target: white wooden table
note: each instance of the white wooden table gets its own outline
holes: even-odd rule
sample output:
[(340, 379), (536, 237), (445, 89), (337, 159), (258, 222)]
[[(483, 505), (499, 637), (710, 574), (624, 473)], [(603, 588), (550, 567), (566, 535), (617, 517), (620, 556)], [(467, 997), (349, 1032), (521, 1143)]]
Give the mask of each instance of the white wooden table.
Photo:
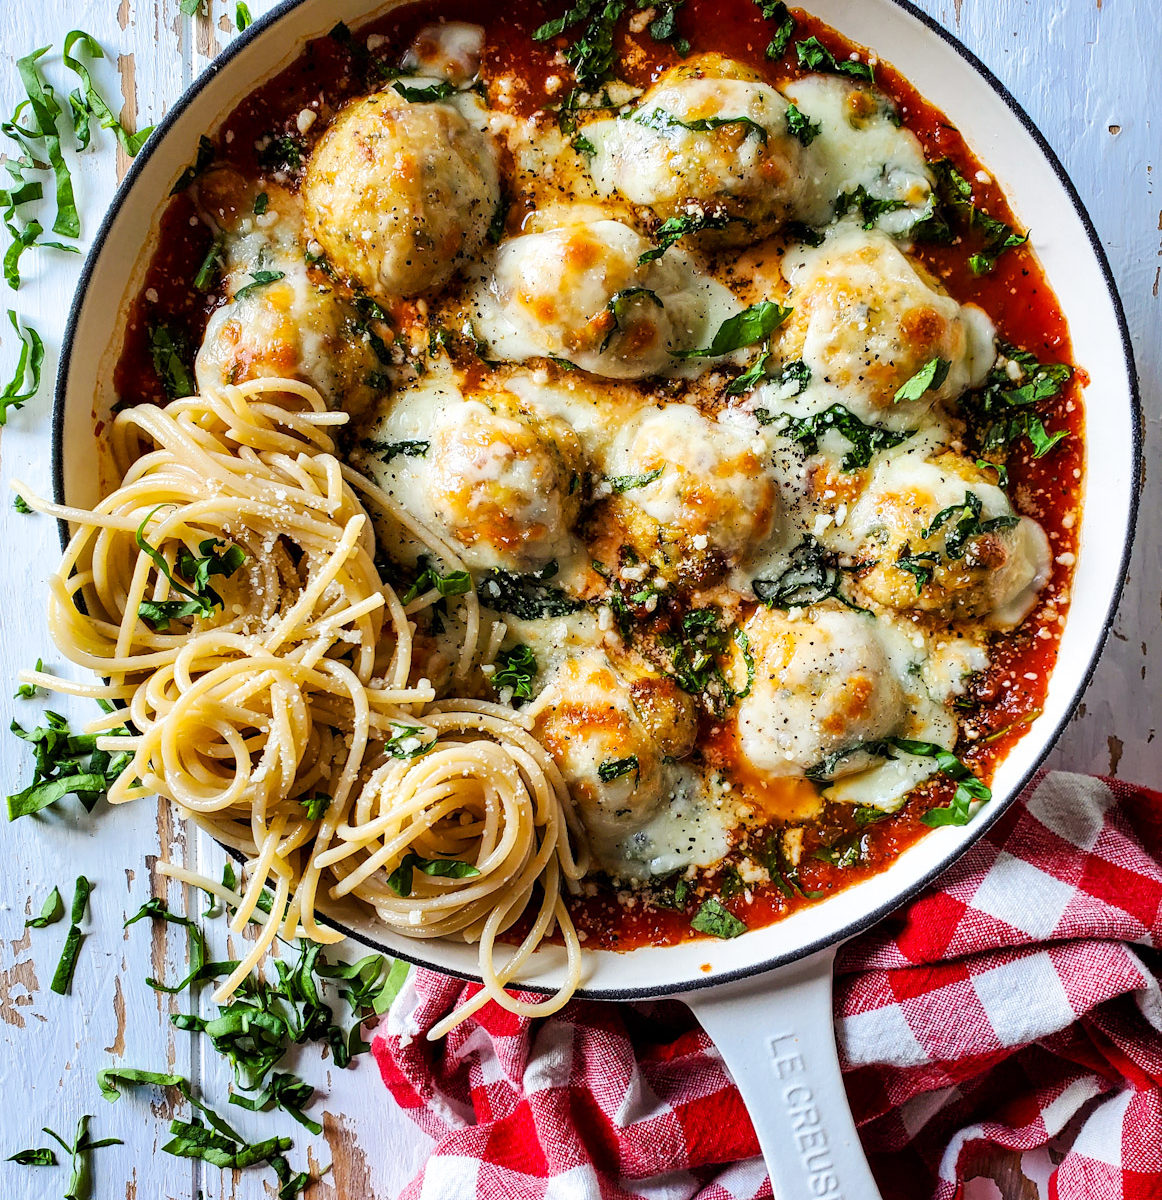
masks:
[[(94, 1073), (109, 1063), (185, 1073), (212, 1101), (225, 1105), (228, 1078), (216, 1054), (199, 1059), (195, 1043), (167, 1020), (188, 1001), (154, 994), (143, 979), (184, 962), (185, 935), (154, 932), (144, 921), (123, 932), (121, 922), (152, 894), (151, 866), (160, 853), (220, 872), (221, 852), (152, 803), (78, 818), (70, 801), (64, 814), (19, 821), (3, 830), (5, 870), (0, 883), (0, 1074), (0, 1160), (20, 1147), (46, 1144), (45, 1123), (70, 1137), (80, 1113), (94, 1114), (93, 1136), (118, 1135), (125, 1143), (95, 1155), (94, 1196), (148, 1200), (264, 1196), (268, 1171), (228, 1174), (160, 1153), (172, 1111), (159, 1094), (145, 1090), (109, 1106), (99, 1095)], [(1162, 448), (1162, 196), (1162, 119), (1156, 71), (1162, 56), (1162, 27), (1154, 0), (919, 0), (920, 5), (958, 34), (1009, 86), (1063, 158), (1092, 213), (1122, 291), (1137, 352), (1146, 414), (1146, 454), (1151, 467)], [(210, 16), (182, 17), (176, 0), (3, 0), (0, 113), (6, 116), (22, 96), (14, 59), (79, 27), (97, 36), (111, 56), (93, 74), (115, 109), (123, 98), (126, 121), (154, 122), (234, 35), (234, 0), (210, 0)], [(51, 382), (79, 259), (47, 251), (28, 254), (25, 288), (3, 297), (44, 335), (48, 351), (43, 390), (2, 430), (0, 517), (5, 568), (0, 574), (0, 696), (10, 696), (17, 671), (40, 656), (57, 667), (43, 627), (44, 578), (57, 553), (56, 527), (45, 518), (17, 516), (10, 508), (8, 479), (16, 477), (49, 494)], [(1083, 703), (1052, 757), (1054, 765), (1158, 784), (1162, 773), (1162, 741), (1155, 741), (1162, 656), (1162, 542), (1156, 535), (1162, 480), (1150, 473), (1129, 586), (1109, 645)], [(368, 1056), (354, 1069), (336, 1072), (311, 1049), (295, 1067), (326, 1093), (311, 1111), (325, 1121), (324, 1135), (313, 1139), (283, 1115), (256, 1117), (231, 1107), (228, 1117), (246, 1133), (293, 1132), (292, 1165), (335, 1168), (308, 1192), (309, 1200), (393, 1197), (423, 1161), (429, 1143), (391, 1104)], [(72, 997), (57, 997), (48, 987), (68, 924), (25, 933), (24, 922), (57, 883), (68, 904), (75, 875), (83, 872), (96, 884)], [(81, 156), (74, 175), (87, 243), (125, 165), (109, 134), (97, 132), (98, 149)], [(63, 1195), (68, 1170), (0, 1164), (0, 1195), (8, 1199)], [(6, 794), (27, 780), (26, 747), (0, 734), (0, 781)], [(2, 700), (0, 718), (35, 724), (38, 702)], [(0, 326), (0, 380), (9, 377), (18, 349), (6, 323)], [(77, 82), (55, 63), (47, 68), (62, 98)], [(85, 720), (92, 705), (55, 705)], [(256, 17), (272, 0), (248, 0)], [(169, 902), (177, 910), (186, 901), (171, 887)], [(214, 953), (226, 950), (218, 921)]]

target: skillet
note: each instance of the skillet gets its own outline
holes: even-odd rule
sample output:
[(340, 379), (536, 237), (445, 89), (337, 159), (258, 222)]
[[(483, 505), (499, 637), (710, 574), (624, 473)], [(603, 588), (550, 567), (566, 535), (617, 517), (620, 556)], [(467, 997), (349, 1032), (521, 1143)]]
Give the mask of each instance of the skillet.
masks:
[[(955, 123), (1002, 185), (1031, 238), (1069, 323), (1076, 360), (1091, 377), (1086, 393), (1087, 481), (1073, 596), (1043, 711), (995, 773), (992, 799), (968, 826), (934, 829), (879, 874), (774, 924), (726, 941), (711, 939), (629, 952), (587, 951), (582, 996), (614, 1002), (675, 995), (691, 1006), (713, 1039), (745, 1097), (779, 1200), (845, 1196), (850, 1200), (877, 1197), (846, 1100), (835, 1048), (831, 1001), (832, 966), (837, 947), (918, 894), (985, 832), (1020, 794), (1068, 721), (1100, 656), (1126, 576), (1136, 514), (1140, 468), (1140, 420), (1136, 375), (1124, 315), (1098, 235), (1061, 163), (1013, 97), (980, 61), (908, 0), (810, 0), (810, 10), (858, 44), (878, 50)], [(296, 57), (306, 40), (323, 34), (341, 19), (354, 27), (399, 5), (398, 0), (286, 0), (237, 38), (174, 105), (132, 164), (95, 239), (83, 269), (62, 348), (54, 417), (54, 489), (57, 502), (87, 506), (99, 498), (99, 455), (93, 454), (95, 414), (108, 411), (123, 316), (145, 269), (156, 225), (177, 175), (194, 156), (199, 135), (211, 130), (245, 95)], [(475, 979), (475, 949), (451, 942), (410, 941), (378, 926), (370, 916), (343, 910), (332, 921), (356, 940), (387, 953), (467, 979)], [(518, 984), (531, 990), (553, 989), (563, 974), (564, 951), (549, 945), (538, 950)]]

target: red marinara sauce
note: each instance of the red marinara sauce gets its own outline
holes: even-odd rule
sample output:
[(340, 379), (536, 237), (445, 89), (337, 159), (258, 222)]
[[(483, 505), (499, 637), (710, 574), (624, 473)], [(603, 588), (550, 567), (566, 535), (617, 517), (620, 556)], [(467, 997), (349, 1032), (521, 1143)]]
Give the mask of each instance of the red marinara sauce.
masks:
[[(264, 173), (261, 147), (283, 136), (293, 139), (304, 159), (332, 116), (347, 100), (382, 86), (375, 64), (395, 62), (420, 28), (438, 18), (484, 25), (486, 52), (483, 76), (515, 75), (518, 84), (489, 102), (524, 116), (556, 107), (573, 82), (560, 52), (573, 36), (570, 31), (550, 42), (533, 41), (533, 30), (564, 11), (564, 3), (510, 0), (502, 8), (459, 0), (423, 1), (363, 25), (353, 37), (343, 28), (309, 43), (297, 60), (243, 101), (226, 119), (215, 140), (216, 157), (253, 176)], [(798, 867), (781, 872), (776, 861), (771, 882), (746, 883), (734, 865), (746, 856), (769, 862), (770, 837), (780, 835), (784, 822), (746, 832), (725, 863), (674, 894), (674, 881), (653, 893), (618, 892), (596, 881), (568, 904), (586, 946), (622, 949), (679, 942), (696, 936), (689, 922), (701, 899), (712, 894), (749, 926), (761, 926), (880, 871), (928, 830), (923, 814), (948, 803), (954, 785), (940, 778), (916, 790), (897, 814), (861, 827), (847, 806), (827, 805), (820, 821), (805, 825)], [(1050, 539), (1053, 572), (1033, 612), (1016, 631), (992, 638), (989, 668), (973, 679), (961, 720), (960, 756), (986, 782), (1042, 706), (1069, 604), (1084, 464), (1082, 388), (1088, 380), (1076, 367), (1072, 380), (1041, 414), (1051, 430), (1069, 433), (1047, 456), (1036, 460), (1026, 438), (1008, 451), (1009, 492), (1018, 511), (1039, 521)], [(193, 282), (213, 240), (185, 191), (174, 196), (162, 218), (142, 289), (131, 305), (114, 385), (123, 403), (166, 400), (153, 360), (150, 337), (160, 321), (195, 348), (220, 297), (197, 289)], [(978, 302), (995, 322), (1000, 340), (1032, 353), (1040, 361), (1074, 365), (1066, 321), (1033, 251), (1025, 245), (1005, 251), (993, 272), (977, 276), (968, 265), (980, 242), (962, 233), (950, 245), (920, 244), (913, 253), (959, 302)], [(688, 0), (677, 13), (677, 31), (694, 53), (715, 52), (742, 62), (776, 86), (808, 72), (797, 64), (795, 42), (815, 36), (839, 61), (868, 53), (803, 10), (792, 10), (797, 27), (785, 54), (775, 62), (765, 55), (775, 29), (752, 0)], [(889, 64), (875, 62), (875, 86), (895, 102), (905, 125), (919, 138), (929, 162), (947, 158), (972, 185), (973, 201), (991, 216), (1021, 229), (999, 185), (974, 155), (957, 129)], [(617, 76), (644, 87), (682, 59), (671, 45), (654, 41), (642, 21), (634, 33), (623, 22), (614, 42)], [(705, 762), (731, 760), (726, 730), (707, 720), (700, 741)], [(306, 107), (319, 116), (306, 134), (299, 134), (295, 118)], [(831, 860), (814, 855), (823, 847), (832, 847)]]

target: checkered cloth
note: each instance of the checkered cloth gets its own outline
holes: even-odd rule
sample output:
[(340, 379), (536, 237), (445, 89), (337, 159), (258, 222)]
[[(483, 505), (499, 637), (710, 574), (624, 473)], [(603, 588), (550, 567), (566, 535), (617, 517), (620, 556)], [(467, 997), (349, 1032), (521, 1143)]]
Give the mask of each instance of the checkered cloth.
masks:
[[(1001, 1156), (1018, 1164), (1027, 1181), (1008, 1194), (1062, 1200), (1155, 1200), (1162, 1195), (1162, 996), (1162, 795), (1114, 782), (1054, 773), (1043, 777), (928, 893), (840, 951), (835, 992), (837, 1031), (849, 1097), (884, 1199), (1001, 1197), (994, 1184), (982, 1182)], [(373, 1049), (392, 1096), (436, 1142), (426, 1166), (404, 1193), (404, 1200), (742, 1200), (772, 1195), (750, 1122), (721, 1058), (685, 1008), (673, 1000), (630, 1006), (574, 1001), (557, 1018), (529, 1023), (489, 1005), (437, 1046), (422, 1036), (472, 988), (434, 973), (419, 972), (400, 995)]]

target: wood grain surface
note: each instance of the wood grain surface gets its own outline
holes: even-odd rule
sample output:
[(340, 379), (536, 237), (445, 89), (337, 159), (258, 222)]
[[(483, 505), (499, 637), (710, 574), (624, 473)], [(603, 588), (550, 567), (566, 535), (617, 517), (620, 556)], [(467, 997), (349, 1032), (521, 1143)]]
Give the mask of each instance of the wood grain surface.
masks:
[[(88, 818), (69, 801), (61, 813), (21, 820), (4, 829), (0, 917), (0, 1093), (4, 1100), (0, 1160), (21, 1147), (46, 1144), (42, 1124), (70, 1134), (80, 1114), (93, 1113), (93, 1137), (120, 1136), (125, 1144), (96, 1152), (92, 1194), (99, 1199), (177, 1200), (266, 1197), (269, 1171), (223, 1172), (161, 1153), (172, 1111), (162, 1095), (147, 1090), (108, 1105), (99, 1095), (95, 1073), (109, 1063), (187, 1074), (210, 1100), (225, 1105), (229, 1072), (217, 1055), (171, 1025), (168, 1016), (189, 1002), (150, 990), (145, 976), (178, 971), (185, 957), (185, 938), (141, 922), (124, 931), (121, 923), (152, 894), (167, 895), (150, 870), (159, 854), (219, 873), (221, 852), (162, 808), (145, 802)], [(1162, 60), (1162, 26), (1154, 0), (919, 0), (920, 6), (960, 37), (1011, 89), (1060, 155), (1089, 207), (1119, 283), (1136, 349), (1146, 416), (1146, 485), (1130, 580), (1111, 639), (1084, 701), (1051, 757), (1053, 765), (1157, 784), (1162, 764), (1157, 695), (1162, 664), (1162, 549), (1158, 534), (1162, 484), (1153, 468), (1162, 440), (1162, 305), (1158, 299), (1162, 277), (1162, 118), (1155, 65)], [(235, 34), (233, 1), (209, 0), (209, 13), (181, 16), (177, 0), (4, 0), (0, 56), (0, 115), (7, 116), (22, 95), (14, 59), (79, 27), (98, 37), (110, 56), (92, 72), (101, 89), (128, 122), (155, 122)], [(51, 381), (80, 260), (45, 249), (26, 255), (27, 282), (3, 299), (41, 332), (47, 345), (45, 387), (23, 411), (12, 414), (0, 440), (0, 536), (7, 568), (0, 575), (0, 695), (12, 694), (16, 672), (42, 655), (55, 668), (42, 616), (45, 576), (57, 552), (56, 529), (47, 519), (14, 514), (7, 483), (14, 477), (49, 495)], [(318, 1170), (334, 1164), (307, 1193), (308, 1200), (357, 1200), (395, 1196), (423, 1161), (429, 1142), (391, 1103), (366, 1055), (353, 1070), (337, 1071), (310, 1048), (292, 1066), (324, 1092), (312, 1111), (325, 1125), (314, 1138), (284, 1117), (229, 1111), (246, 1133), (294, 1132), (293, 1166)], [(79, 872), (96, 883), (72, 996), (56, 996), (48, 987), (68, 924), (24, 930), (55, 883), (67, 900)], [(108, 133), (97, 130), (94, 149), (78, 158), (74, 175), (86, 246), (127, 162)], [(1048, 1159), (983, 1158), (967, 1200), (1029, 1200), (1043, 1193)], [(63, 1195), (68, 1168), (31, 1168), (0, 1161), (0, 1195), (9, 1200)], [(7, 792), (24, 785), (28, 769), (24, 743), (6, 736), (0, 743), (0, 776)], [(0, 325), (0, 380), (10, 376), (19, 348), (6, 322)], [(45, 68), (62, 99), (76, 83), (55, 59)], [(35, 723), (39, 701), (3, 701), (22, 724)], [(220, 921), (210, 924), (214, 955), (228, 951)], [(171, 907), (202, 906), (171, 887)], [(92, 705), (55, 705), (86, 720)], [(255, 17), (273, 5), (267, 0), (248, 0)], [(875, 47), (889, 61), (891, 46)]]

